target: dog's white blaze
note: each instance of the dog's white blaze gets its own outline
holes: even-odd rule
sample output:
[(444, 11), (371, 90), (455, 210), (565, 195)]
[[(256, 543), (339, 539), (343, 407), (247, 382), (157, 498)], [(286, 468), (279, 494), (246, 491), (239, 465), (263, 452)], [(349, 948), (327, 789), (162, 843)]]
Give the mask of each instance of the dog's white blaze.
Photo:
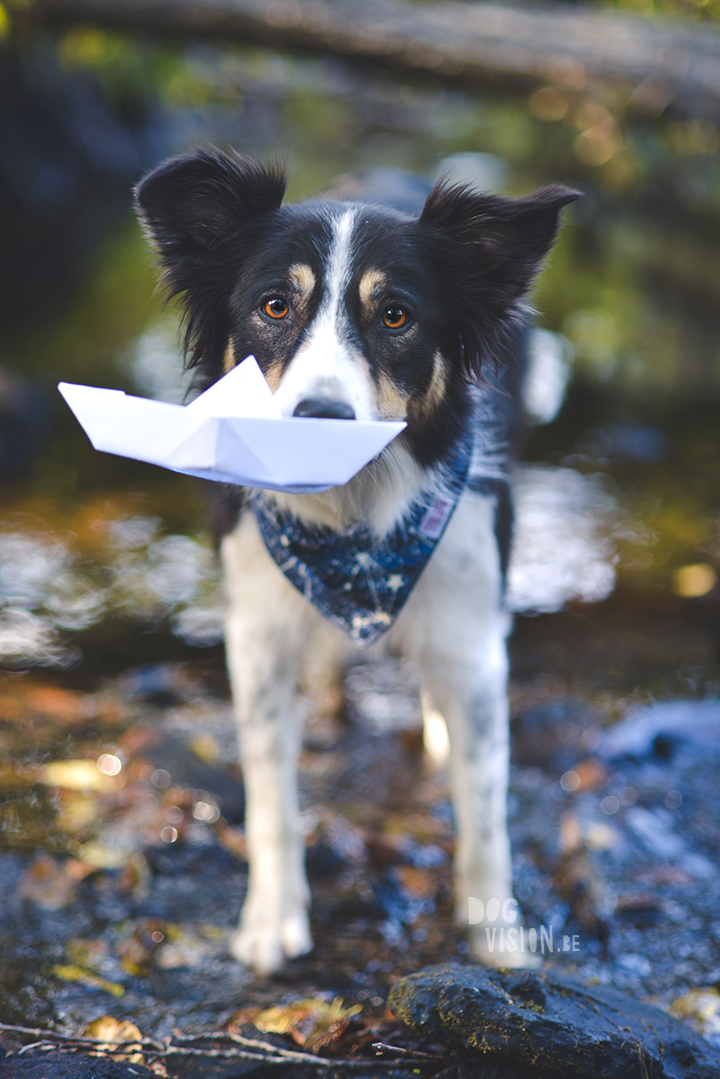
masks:
[(333, 220), (333, 241), (328, 260), (325, 281), (325, 296), (301, 346), (280, 381), (275, 398), (284, 416), (292, 416), (297, 405), (306, 398), (325, 398), (352, 406), (357, 420), (373, 420), (379, 418), (373, 405), (372, 387), (365, 361), (344, 335), (343, 298), (349, 284), (352, 264), (352, 237), (358, 211), (349, 208), (345, 213)]

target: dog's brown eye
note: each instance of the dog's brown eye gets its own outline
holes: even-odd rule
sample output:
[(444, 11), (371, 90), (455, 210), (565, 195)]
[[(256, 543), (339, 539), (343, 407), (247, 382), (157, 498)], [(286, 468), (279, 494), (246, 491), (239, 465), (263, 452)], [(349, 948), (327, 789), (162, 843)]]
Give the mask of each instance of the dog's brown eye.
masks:
[(406, 325), (408, 317), (405, 311), (399, 307), (389, 307), (383, 312), (382, 319), (383, 325), (390, 329), (399, 329)]
[(264, 307), (264, 311), (269, 317), (277, 320), (285, 318), (289, 312), (289, 306), (281, 297), (274, 297), (265, 302)]

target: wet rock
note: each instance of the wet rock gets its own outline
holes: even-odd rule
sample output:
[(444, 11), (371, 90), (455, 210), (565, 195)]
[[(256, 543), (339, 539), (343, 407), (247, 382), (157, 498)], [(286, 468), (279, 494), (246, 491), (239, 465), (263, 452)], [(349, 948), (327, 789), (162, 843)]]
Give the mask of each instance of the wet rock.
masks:
[(605, 757), (611, 760), (623, 757), (641, 758), (653, 754), (666, 760), (672, 759), (675, 750), (683, 746), (720, 748), (720, 700), (687, 701), (676, 700), (661, 702), (634, 712), (612, 728), (604, 737), (598, 751)]
[(154, 1073), (138, 1063), (132, 1064), (114, 1060), (109, 1057), (88, 1056), (80, 1054), (57, 1051), (46, 1051), (8, 1058), (0, 1062), (0, 1073), (3, 1079), (153, 1079)]
[(546, 1077), (625, 1079), (720, 1079), (720, 1060), (711, 1046), (681, 1023), (659, 1010), (603, 986), (588, 985), (556, 972), (506, 972), (446, 963), (398, 980), (390, 993), (389, 1004), (398, 1017), (427, 1036), (482, 1054), (484, 1063), (504, 1065), (540, 1079)]

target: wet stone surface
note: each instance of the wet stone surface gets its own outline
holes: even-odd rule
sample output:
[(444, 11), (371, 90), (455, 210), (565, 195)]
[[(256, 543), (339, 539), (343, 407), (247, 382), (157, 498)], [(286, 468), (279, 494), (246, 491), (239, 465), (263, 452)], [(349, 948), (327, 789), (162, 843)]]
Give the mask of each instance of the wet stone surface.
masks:
[[(227, 947), (246, 887), (240, 778), (231, 711), (216, 673), (179, 664), (107, 681), (92, 694), (19, 676), (4, 689), (2, 737), (13, 758), (2, 774), (5, 851), (0, 856), (0, 1019), (6, 1023), (78, 1035), (102, 1014), (137, 1024), (145, 1038), (175, 1038), (235, 1027), (300, 1051), (312, 1051), (320, 1019), (304, 1020), (310, 1039), (264, 1031), (261, 1016), (276, 1006), (292, 1015), (308, 1000), (341, 1010), (333, 1035), (316, 1050), (334, 1059), (375, 1059), (395, 1074), (462, 1074), (464, 1049), (442, 1033), (415, 1032), (385, 1010), (396, 980), (439, 962), (468, 963), (467, 944), (452, 923), (452, 815), (445, 767), (423, 755), (413, 674), (396, 661), (354, 666), (348, 676), (344, 718), (335, 715), (339, 698), (332, 686), (313, 685), (301, 763), (301, 789), (315, 948), (272, 980), (257, 979), (228, 956)], [(718, 731), (720, 712), (701, 701), (680, 704), (694, 736), (669, 740), (645, 712), (604, 734), (611, 713), (605, 698), (582, 696), (558, 680), (537, 679), (512, 685), (514, 760), (509, 804), (516, 886), (526, 932), (535, 929), (535, 950), (544, 953), (544, 970), (617, 990), (681, 1016), (688, 1035), (705, 1034), (708, 1059), (720, 1059), (720, 917)], [(228, 1076), (278, 1065), (193, 1058), (165, 1058), (168, 1076)], [(412, 1061), (371, 1049), (378, 1041), (419, 1053)], [(305, 1066), (287, 1060), (283, 1074), (304, 1074)], [(486, 1073), (513, 1077), (502, 1062)]]
[(459, 1044), (494, 1063), (507, 1065), (509, 1075), (525, 1075), (529, 1066), (537, 1076), (571, 1076), (577, 1079), (602, 1075), (604, 1079), (645, 1079), (648, 1075), (676, 1079), (690, 1075), (698, 1079), (716, 1079), (720, 1074), (720, 1062), (705, 1041), (689, 1032), (683, 1024), (655, 1008), (632, 1000), (607, 987), (587, 985), (557, 973), (500, 972), (478, 967), (447, 964), (399, 980), (393, 988), (389, 1004), (400, 1018), (432, 1037)]

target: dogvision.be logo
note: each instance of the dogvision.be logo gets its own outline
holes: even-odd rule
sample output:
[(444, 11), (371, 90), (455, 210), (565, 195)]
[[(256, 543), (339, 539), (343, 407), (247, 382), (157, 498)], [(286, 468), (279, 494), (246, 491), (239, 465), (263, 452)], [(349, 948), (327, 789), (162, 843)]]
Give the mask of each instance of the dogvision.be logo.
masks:
[(518, 917), (518, 902), (511, 897), (501, 901), (495, 897), (490, 899), (485, 903), (476, 897), (468, 897), (468, 920), (470, 925), (484, 925), (487, 941), (488, 952), (529, 952), (542, 954), (557, 952), (579, 952), (579, 935), (562, 935), (562, 941), (554, 939), (552, 926), (541, 925), (537, 929), (514, 925)]

